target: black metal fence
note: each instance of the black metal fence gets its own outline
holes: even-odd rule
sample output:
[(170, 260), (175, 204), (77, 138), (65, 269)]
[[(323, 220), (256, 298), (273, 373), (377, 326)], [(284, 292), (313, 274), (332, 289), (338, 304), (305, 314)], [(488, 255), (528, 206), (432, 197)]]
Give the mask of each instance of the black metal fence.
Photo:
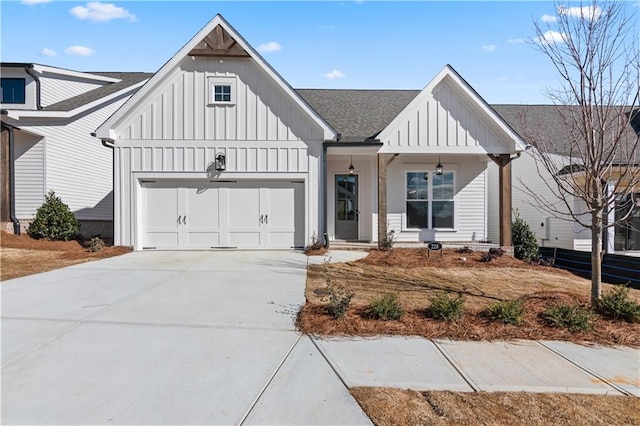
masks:
[[(603, 258), (602, 267), (602, 278), (603, 282), (614, 284), (629, 284), (629, 287), (640, 289), (640, 257), (635, 257), (611, 254), (605, 254)], [(589, 278), (591, 277), (591, 252), (578, 251), (558, 248), (540, 247), (540, 256), (549, 259), (554, 259), (555, 266)]]

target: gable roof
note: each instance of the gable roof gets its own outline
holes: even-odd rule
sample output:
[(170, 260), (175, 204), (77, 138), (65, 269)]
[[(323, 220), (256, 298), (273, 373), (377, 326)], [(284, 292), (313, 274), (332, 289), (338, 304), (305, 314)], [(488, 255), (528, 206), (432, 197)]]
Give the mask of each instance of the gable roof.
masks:
[[(337, 135), (335, 130), (312, 108), (303, 99), (221, 15), (218, 14), (207, 24), (154, 74), (150, 80), (96, 130), (96, 136), (104, 141), (113, 141), (115, 137), (114, 127), (149, 93), (162, 82), (167, 75), (186, 57), (202, 54), (207, 56), (219, 53), (218, 47), (227, 52), (246, 53), (268, 76), (272, 78), (297, 105), (313, 120), (323, 129), (324, 139), (335, 139)], [(227, 42), (233, 43), (227, 46), (222, 37), (227, 36)], [(226, 46), (218, 46), (224, 42)], [(202, 50), (210, 49), (209, 53)]]
[(360, 90), (338, 89), (295, 89), (341, 136), (340, 142), (358, 142), (373, 138), (393, 120), (420, 92), (419, 90)]

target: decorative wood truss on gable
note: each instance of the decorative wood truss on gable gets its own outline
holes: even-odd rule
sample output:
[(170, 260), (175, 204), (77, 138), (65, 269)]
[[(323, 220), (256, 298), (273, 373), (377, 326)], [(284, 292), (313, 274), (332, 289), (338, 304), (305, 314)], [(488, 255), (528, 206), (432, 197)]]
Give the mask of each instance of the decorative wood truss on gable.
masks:
[(217, 25), (198, 45), (189, 52), (189, 56), (198, 57), (248, 57), (250, 56), (222, 26)]

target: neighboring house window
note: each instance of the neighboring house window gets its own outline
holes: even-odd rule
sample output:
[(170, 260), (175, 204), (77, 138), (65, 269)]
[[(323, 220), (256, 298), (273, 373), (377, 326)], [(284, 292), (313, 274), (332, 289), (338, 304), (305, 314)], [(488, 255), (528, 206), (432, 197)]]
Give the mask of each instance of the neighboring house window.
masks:
[(230, 105), (235, 104), (236, 81), (236, 77), (209, 77), (208, 81), (209, 89), (209, 104), (226, 104)]
[(446, 172), (441, 175), (428, 172), (407, 172), (406, 199), (406, 206), (407, 228), (420, 229), (443, 228), (454, 228), (454, 172)]
[(24, 104), (26, 100), (25, 93), (25, 87), (26, 83), (24, 78), (1, 78), (0, 84), (1, 90), (2, 103), (13, 104)]

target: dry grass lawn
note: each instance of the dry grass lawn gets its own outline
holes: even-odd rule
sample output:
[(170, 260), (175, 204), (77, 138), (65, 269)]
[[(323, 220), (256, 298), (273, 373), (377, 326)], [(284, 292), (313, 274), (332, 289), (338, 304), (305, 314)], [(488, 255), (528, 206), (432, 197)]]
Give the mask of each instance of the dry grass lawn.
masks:
[(349, 390), (375, 425), (383, 426), (388, 425), (400, 426), (407, 425), (548, 425), (564, 424), (583, 425), (640, 425), (640, 398), (619, 396), (560, 394), (510, 393), (470, 393), (439, 391), (420, 392), (416, 391), (386, 388), (370, 388), (362, 387)]
[[(388, 334), (417, 335), (432, 338), (445, 338), (483, 340), (504, 339), (551, 339), (626, 345), (640, 347), (640, 325), (606, 320), (594, 315), (591, 331), (575, 333), (545, 325), (540, 315), (547, 305), (561, 303), (589, 305), (590, 281), (559, 269), (528, 264), (508, 256), (502, 256), (491, 262), (479, 262), (481, 253), (460, 254), (452, 250), (445, 250), (442, 255), (422, 249), (398, 249), (387, 251), (371, 250), (367, 258), (352, 262), (309, 266), (306, 289), (306, 303), (299, 316), (298, 325), (303, 332), (322, 335), (371, 335)], [(436, 321), (428, 317), (426, 310), (429, 306), (431, 297), (442, 291), (457, 293), (465, 298), (465, 315), (462, 320), (455, 322)], [(489, 320), (482, 312), (490, 303), (520, 298), (525, 301), (526, 314), (523, 323), (518, 326), (506, 325)], [(367, 304), (373, 299), (387, 293), (395, 293), (406, 312), (400, 321), (378, 321), (366, 319), (363, 314)], [(345, 318), (337, 320), (328, 315), (326, 307), (329, 295), (328, 283), (344, 292), (353, 294), (352, 305)], [(630, 298), (640, 302), (640, 290), (631, 290)], [(610, 291), (612, 285), (604, 284), (604, 292)]]
[(104, 248), (97, 252), (91, 252), (78, 241), (58, 241), (36, 240), (26, 235), (17, 236), (2, 231), (0, 235), (0, 281), (5, 281), (11, 279), (43, 272), (85, 262), (119, 255), (130, 252), (129, 248), (116, 246)]

